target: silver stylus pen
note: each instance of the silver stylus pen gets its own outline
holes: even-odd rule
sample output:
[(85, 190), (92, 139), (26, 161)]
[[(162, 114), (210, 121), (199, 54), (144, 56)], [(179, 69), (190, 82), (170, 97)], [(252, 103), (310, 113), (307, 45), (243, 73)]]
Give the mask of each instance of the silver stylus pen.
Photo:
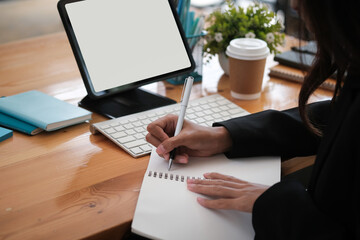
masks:
[[(190, 76), (186, 78), (185, 81), (182, 93), (181, 102), (181, 106), (179, 115), (175, 131), (174, 136), (177, 136), (180, 132), (182, 128), (185, 116), (186, 110), (188, 104), (191, 91), (193, 84), (194, 78), (191, 76)], [(172, 164), (173, 160), (175, 157), (176, 152), (176, 148), (171, 151), (170, 156), (169, 164), (168, 169), (170, 171)]]

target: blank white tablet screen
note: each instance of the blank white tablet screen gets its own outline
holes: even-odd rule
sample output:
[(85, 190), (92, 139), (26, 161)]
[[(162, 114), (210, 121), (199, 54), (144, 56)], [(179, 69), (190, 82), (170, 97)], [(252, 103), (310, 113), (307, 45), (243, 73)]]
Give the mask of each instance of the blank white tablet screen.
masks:
[(88, 0), (65, 4), (65, 6), (83, 58), (95, 91), (98, 92), (121, 86), (190, 67), (191, 64), (173, 15), (167, 0)]

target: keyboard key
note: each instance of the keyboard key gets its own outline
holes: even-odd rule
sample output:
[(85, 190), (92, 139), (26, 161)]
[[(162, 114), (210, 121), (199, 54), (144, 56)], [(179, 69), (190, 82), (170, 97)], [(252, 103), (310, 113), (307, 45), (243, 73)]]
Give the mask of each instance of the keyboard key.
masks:
[(132, 123), (135, 127), (139, 127), (142, 126), (142, 123), (140, 121)]
[(229, 109), (231, 109), (227, 106), (226, 105), (218, 107), (223, 111), (225, 111)]
[(104, 125), (99, 128), (103, 129), (106, 129), (110, 127), (110, 125)]
[(122, 131), (126, 129), (122, 126), (118, 126), (114, 128), (115, 130), (119, 132), (120, 131)]
[(119, 125), (119, 123), (118, 122), (115, 122), (110, 124), (112, 127), (115, 127)]
[(214, 112), (209, 109), (208, 109), (203, 112), (207, 115), (214, 114), (212, 113)]
[(125, 124), (124, 126), (126, 129), (130, 129), (134, 128), (134, 125), (131, 123), (127, 123), (129, 124)]
[(122, 144), (132, 141), (136, 140), (134, 136), (128, 136), (124, 137), (117, 139), (118, 142)]
[(146, 116), (149, 118), (151, 118), (156, 116), (156, 114), (155, 113), (151, 113)]
[(208, 121), (208, 122), (213, 120), (213, 117), (209, 115), (207, 115), (203, 118), (207, 121)]
[(144, 135), (142, 133), (138, 133), (133, 136), (137, 139), (144, 139)]
[(195, 115), (199, 117), (201, 117), (205, 116), (205, 113), (200, 111), (201, 112), (196, 112)]
[(224, 111), (219, 113), (224, 117), (230, 116), (231, 115), (228, 111)]
[(127, 148), (131, 148), (139, 146), (146, 144), (148, 143), (144, 140), (142, 138), (141, 140), (137, 140), (130, 142), (129, 142), (123, 145)]
[(214, 113), (218, 113), (222, 111), (220, 108), (216, 107), (212, 108), (212, 110)]
[(204, 118), (200, 117), (196, 119), (196, 122), (200, 124), (205, 122), (206, 120)]
[(105, 129), (105, 132), (109, 134), (117, 132), (116, 131), (116, 130), (112, 128), (107, 128), (109, 129)]
[(197, 118), (198, 117), (194, 114), (190, 114), (186, 116), (188, 117), (188, 119), (192, 120)]
[(126, 136), (128, 135), (124, 132), (118, 132), (111, 134), (112, 137), (116, 139), (121, 138)]
[(194, 110), (197, 112), (203, 111), (202, 110), (202, 108), (198, 106), (193, 108), (195, 109)]
[(224, 105), (230, 103), (228, 101), (224, 99), (225, 100), (222, 100), (218, 101), (219, 106), (220, 105)]
[(244, 112), (244, 110), (237, 108), (228, 110), (230, 113), (234, 115), (237, 114)]
[(140, 121), (145, 125), (147, 125), (151, 123), (151, 121), (147, 119)]
[(216, 114), (213, 114), (214, 119), (216, 119), (216, 120), (221, 118), (221, 115), (218, 113), (214, 113)]
[(145, 131), (143, 127), (138, 127), (133, 129), (138, 133), (140, 133)]
[(143, 150), (143, 151), (148, 152), (152, 150), (151, 146), (148, 144), (146, 144), (139, 147)]
[(210, 109), (212, 107), (210, 105), (206, 104), (202, 106), (202, 109), (207, 110), (205, 109)]
[(194, 107), (199, 105), (199, 102), (192, 102), (191, 105), (192, 106)]
[(129, 121), (126, 119), (124, 119), (120, 121), (120, 124), (123, 125), (128, 123)]
[(138, 118), (130, 118), (129, 121), (129, 122), (133, 123), (131, 122), (134, 122), (138, 121)]
[(159, 118), (165, 116), (166, 114), (166, 112), (164, 111), (160, 111), (156, 112), (156, 114)]
[(143, 153), (143, 151), (138, 147), (134, 147), (136, 148), (129, 149), (136, 155)]
[(209, 102), (209, 106), (213, 108), (220, 106), (215, 102), (211, 102), (210, 104)]
[(132, 129), (127, 130), (125, 131), (127, 135), (133, 135), (137, 133)]
[(193, 108), (188, 108), (190, 109), (187, 109), (186, 113), (189, 114), (194, 113), (195, 112)]

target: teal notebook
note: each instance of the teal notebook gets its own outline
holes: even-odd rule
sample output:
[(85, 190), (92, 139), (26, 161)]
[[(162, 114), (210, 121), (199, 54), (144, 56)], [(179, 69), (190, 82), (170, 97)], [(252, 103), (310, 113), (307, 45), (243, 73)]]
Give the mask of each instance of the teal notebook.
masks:
[(2, 98), (0, 98), (0, 112), (4, 113), (19, 120), (23, 121), (47, 131), (51, 131), (86, 121), (91, 119), (91, 112), (55, 98), (41, 92), (33, 90), (15, 95)]
[(44, 130), (42, 129), (27, 123), (23, 121), (21, 121), (17, 119), (7, 115), (0, 112), (0, 126), (2, 126), (11, 129), (16, 130), (23, 133), (30, 135), (34, 135)]
[(5, 128), (0, 127), (0, 142), (5, 140), (11, 137), (12, 137), (13, 133), (13, 131)]

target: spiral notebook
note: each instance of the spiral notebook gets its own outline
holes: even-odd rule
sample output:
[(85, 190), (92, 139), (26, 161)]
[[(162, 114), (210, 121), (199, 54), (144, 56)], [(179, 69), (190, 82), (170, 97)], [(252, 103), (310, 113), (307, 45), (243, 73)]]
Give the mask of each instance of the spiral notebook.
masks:
[(245, 180), (263, 184), (272, 185), (280, 180), (280, 157), (264, 157), (233, 159), (228, 159), (222, 154), (210, 157), (202, 158), (191, 158), (188, 164), (184, 165), (176, 164), (173, 165), (171, 171), (167, 171), (168, 163), (153, 150), (150, 159), (148, 167), (144, 177), (132, 224), (132, 231), (137, 234), (153, 239), (254, 239), (254, 232), (251, 221), (251, 214), (232, 210), (213, 210), (205, 208), (198, 204), (196, 200), (197, 194), (187, 190), (186, 181), (187, 178), (201, 178), (205, 172), (217, 172), (238, 177)]

